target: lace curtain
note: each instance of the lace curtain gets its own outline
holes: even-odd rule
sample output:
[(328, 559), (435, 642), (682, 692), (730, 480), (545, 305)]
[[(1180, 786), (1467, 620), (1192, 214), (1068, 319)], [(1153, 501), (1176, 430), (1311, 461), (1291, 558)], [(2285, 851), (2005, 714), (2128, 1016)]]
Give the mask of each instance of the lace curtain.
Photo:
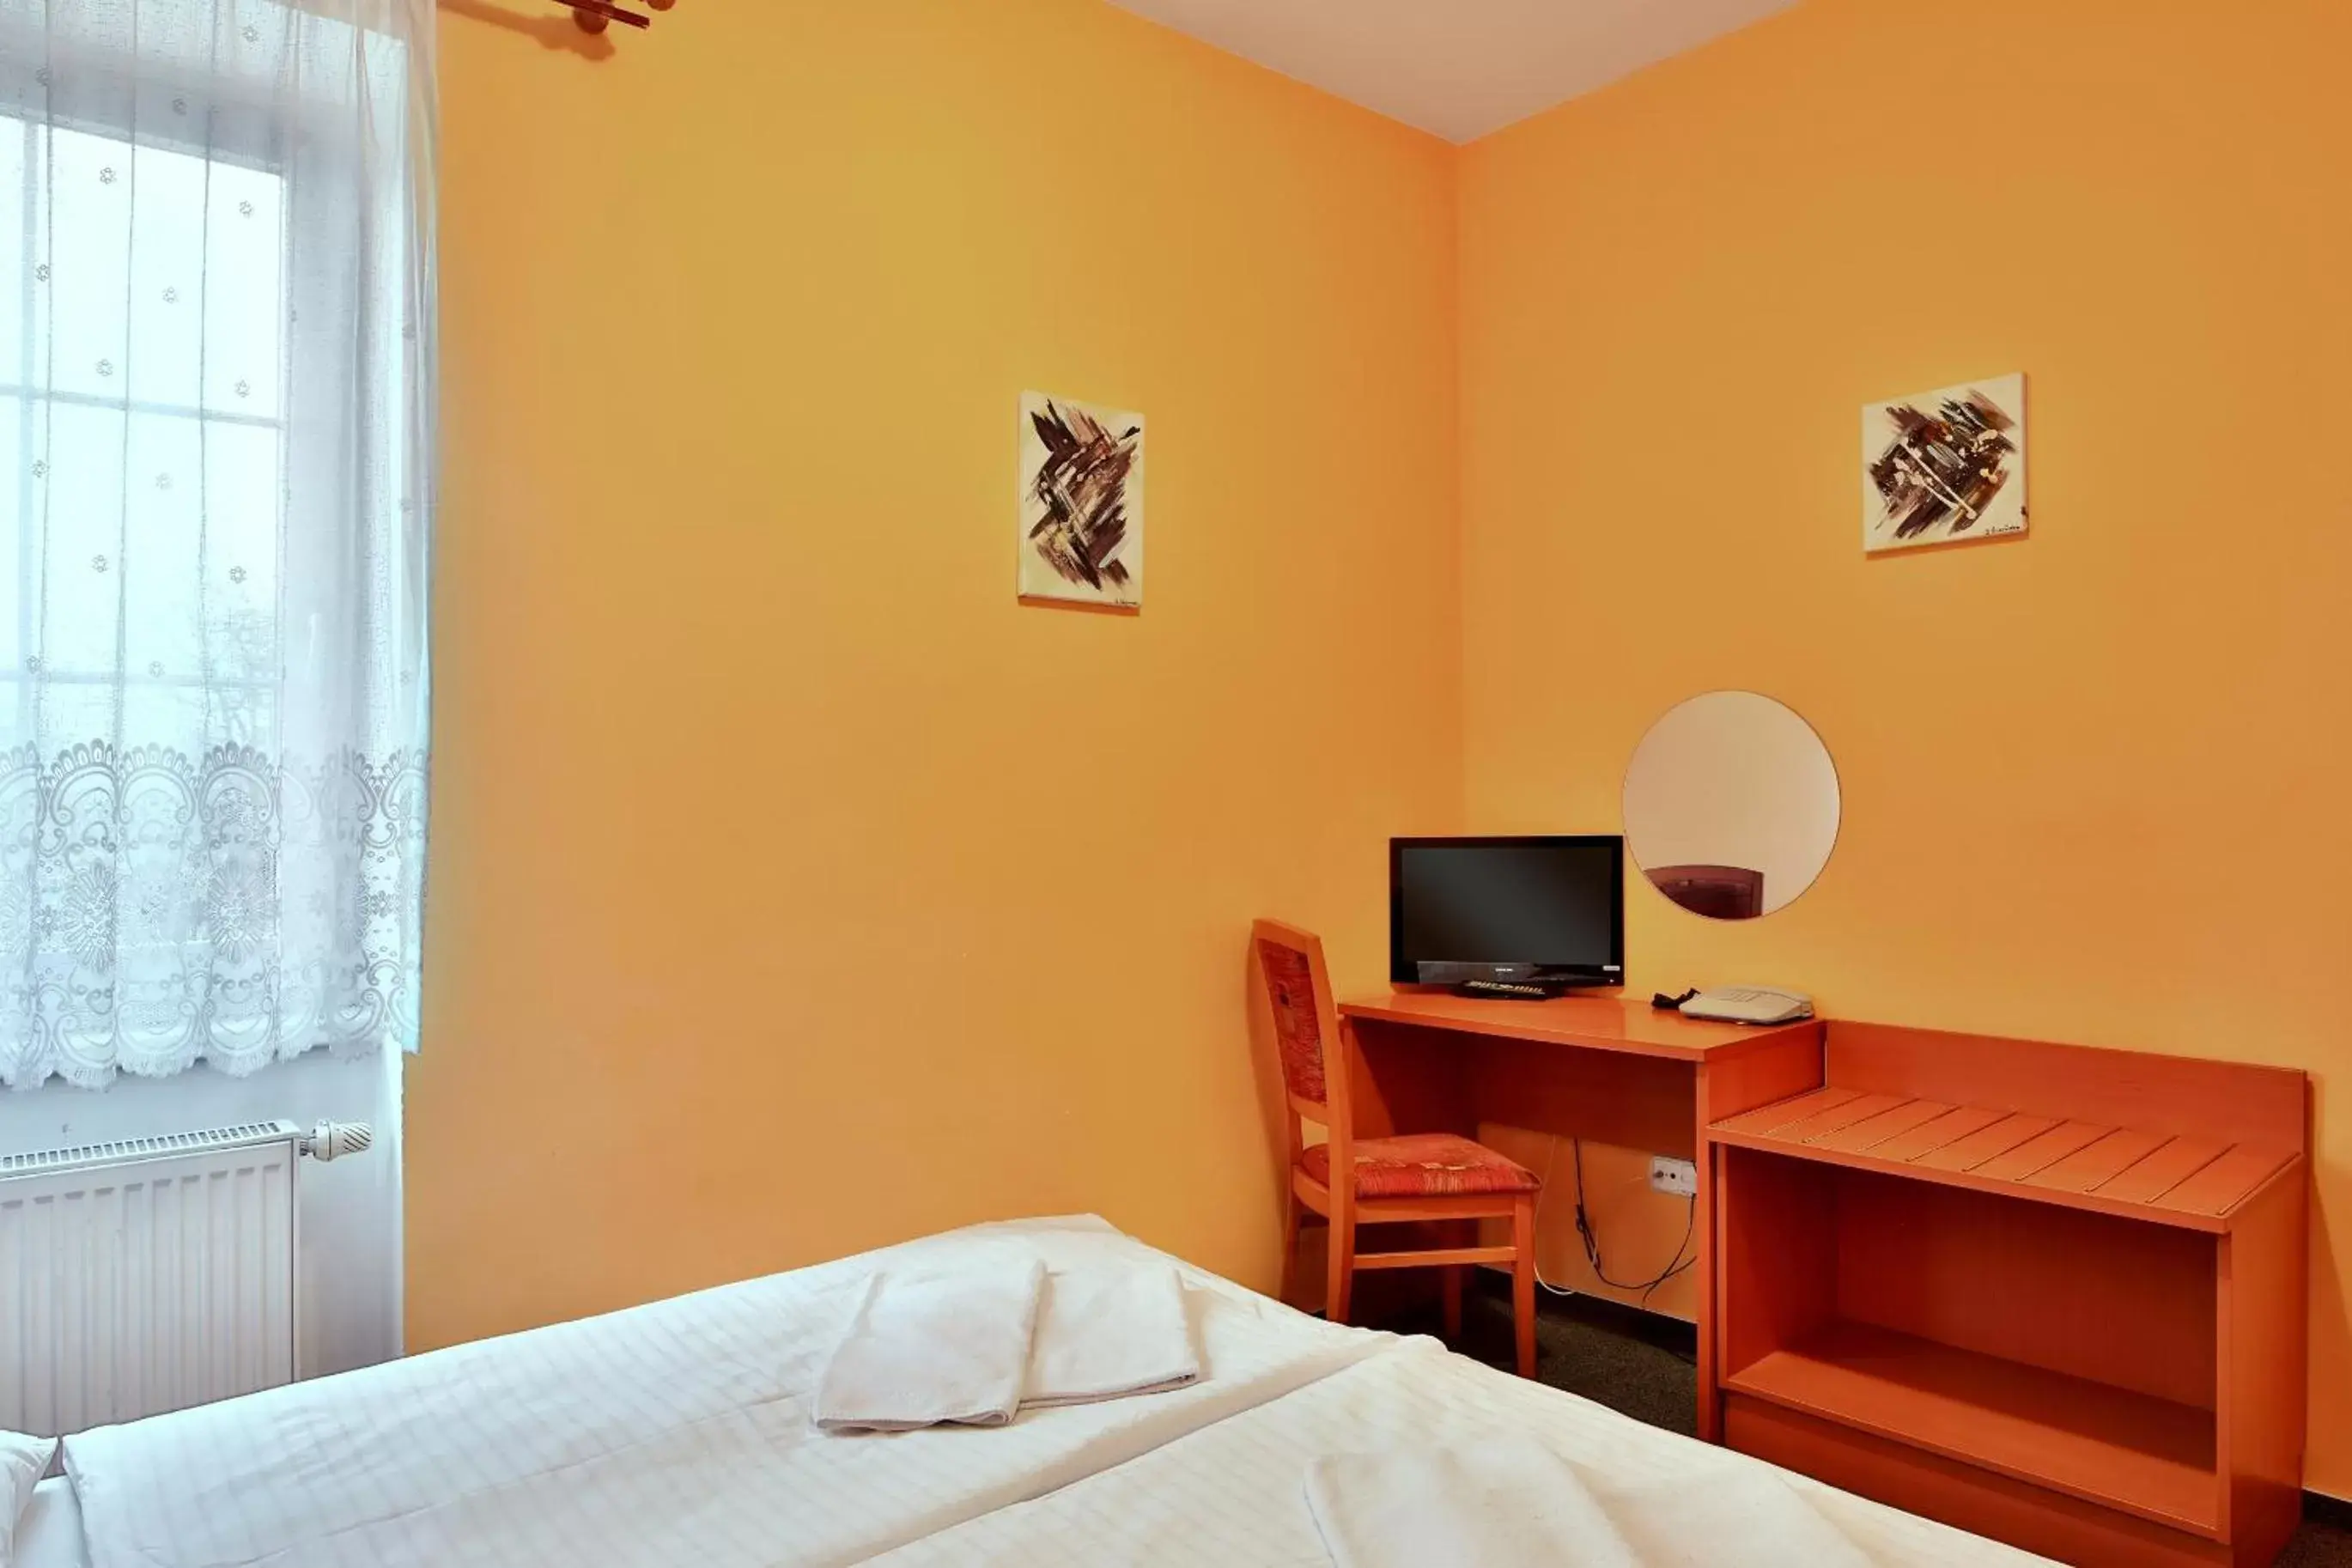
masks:
[(238, 1075), (320, 1047), (355, 1052), (415, 1045), (427, 731), (425, 597), (433, 452), (431, 0), (0, 0), (0, 1080), (16, 1088), (175, 1073), (201, 1060)]

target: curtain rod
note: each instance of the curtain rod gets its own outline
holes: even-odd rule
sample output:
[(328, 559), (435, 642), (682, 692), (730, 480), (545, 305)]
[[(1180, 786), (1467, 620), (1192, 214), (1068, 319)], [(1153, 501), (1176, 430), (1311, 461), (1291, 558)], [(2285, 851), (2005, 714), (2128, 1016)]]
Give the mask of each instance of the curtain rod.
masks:
[[(651, 18), (640, 13), (624, 8), (609, 0), (557, 0), (572, 8), (575, 20), (583, 30), (593, 33), (604, 32), (614, 20), (639, 29), (650, 27)], [(667, 11), (675, 5), (675, 0), (642, 0), (655, 11)]]

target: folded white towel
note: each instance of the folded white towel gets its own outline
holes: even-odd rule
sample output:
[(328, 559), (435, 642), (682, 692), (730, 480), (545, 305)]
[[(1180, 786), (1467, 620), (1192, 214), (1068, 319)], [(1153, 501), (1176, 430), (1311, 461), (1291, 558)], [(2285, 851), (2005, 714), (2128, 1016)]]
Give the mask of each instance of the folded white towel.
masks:
[(1685, 1476), (1630, 1485), (1606, 1482), (1593, 1471), (1583, 1472), (1585, 1479), (1642, 1563), (1655, 1568), (1779, 1568), (1790, 1563), (1809, 1568), (1874, 1568), (1875, 1559), (1849, 1538), (1782, 1476), (1761, 1463), (1744, 1461), (1717, 1453)]
[(902, 1430), (949, 1423), (997, 1426), (1010, 1421), (1022, 1397), (1045, 1268), (1034, 1255), (977, 1256), (950, 1265), (879, 1268), (870, 1279), (819, 1386), (814, 1414), (814, 1424), (825, 1431)]
[(1400, 1450), (1317, 1458), (1306, 1483), (1309, 1507), (1337, 1568), (1874, 1568), (1874, 1561), (1786, 1481), (1763, 1465), (1697, 1452), (1689, 1472), (1669, 1480), (1624, 1484), (1576, 1467), (1528, 1437), (1502, 1436), (1475, 1448)]
[(1192, 1342), (1181, 1277), (1171, 1265), (1056, 1271), (1047, 1276), (1022, 1402), (1025, 1407), (1072, 1405), (1166, 1391), (1194, 1384), (1201, 1376), (1200, 1360)]
[(1574, 1564), (1576, 1568), (1642, 1568), (1642, 1562), (1571, 1466), (1543, 1446), (1525, 1437), (1500, 1436), (1475, 1449), (1404, 1449), (1318, 1458), (1308, 1468), (1306, 1494), (1318, 1528), (1337, 1568), (1527, 1568)]

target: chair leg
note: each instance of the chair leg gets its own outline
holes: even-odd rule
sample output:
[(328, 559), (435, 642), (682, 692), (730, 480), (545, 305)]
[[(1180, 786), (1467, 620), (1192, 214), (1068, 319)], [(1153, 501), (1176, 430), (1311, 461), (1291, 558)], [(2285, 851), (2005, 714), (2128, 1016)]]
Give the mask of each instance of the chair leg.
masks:
[(1279, 1279), (1279, 1299), (1286, 1304), (1295, 1305), (1297, 1258), (1303, 1205), (1295, 1191), (1286, 1190)]
[(1355, 1226), (1353, 1213), (1335, 1203), (1328, 1219), (1328, 1243), (1325, 1317), (1333, 1324), (1347, 1322), (1354, 1267)]
[[(1436, 1271), (1440, 1283), (1440, 1305), (1444, 1308), (1444, 1333), (1447, 1344), (1461, 1344), (1463, 1341), (1463, 1281), (1470, 1278), (1470, 1268), (1458, 1262), (1451, 1262)], [(1477, 1219), (1466, 1224), (1442, 1225), (1440, 1231), (1446, 1246), (1477, 1246)]]
[(1512, 1219), (1514, 1253), (1513, 1305), (1517, 1373), (1523, 1377), (1533, 1378), (1536, 1372), (1536, 1319), (1535, 1208), (1532, 1197), (1522, 1197), (1515, 1204)]

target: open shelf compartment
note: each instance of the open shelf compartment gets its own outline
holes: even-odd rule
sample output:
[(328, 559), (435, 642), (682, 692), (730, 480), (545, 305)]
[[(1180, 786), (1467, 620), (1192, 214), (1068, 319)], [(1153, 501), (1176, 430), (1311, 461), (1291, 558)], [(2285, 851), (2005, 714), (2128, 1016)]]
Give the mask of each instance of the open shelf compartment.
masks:
[(1725, 1379), (1725, 1388), (2202, 1534), (2215, 1533), (2220, 1493), (2214, 1412), (1853, 1321), (1835, 1321), (1784, 1350), (1770, 1352)]
[(1721, 1388), (2213, 1540), (2222, 1531), (2224, 1486), (2217, 1458), (2217, 1237), (2203, 1232), (1806, 1159), (1798, 1153), (1727, 1146), (1717, 1150), (1725, 1289), (1732, 1309), (1721, 1314)]

